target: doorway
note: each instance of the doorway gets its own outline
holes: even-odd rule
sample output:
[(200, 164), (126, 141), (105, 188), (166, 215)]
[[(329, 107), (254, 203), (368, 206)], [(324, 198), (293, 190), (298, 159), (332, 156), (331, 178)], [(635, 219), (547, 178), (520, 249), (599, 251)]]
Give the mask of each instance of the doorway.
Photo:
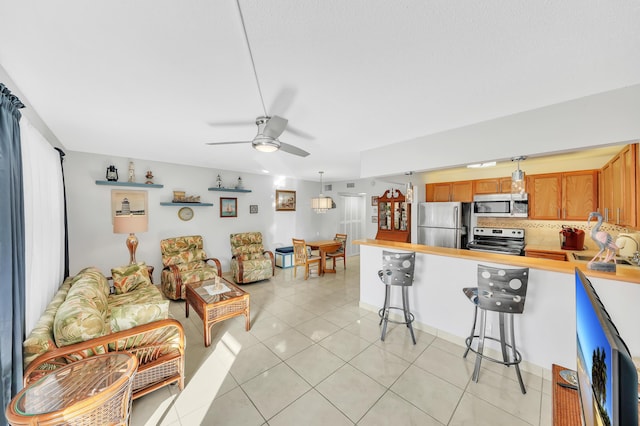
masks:
[(346, 256), (360, 255), (360, 246), (351, 244), (352, 241), (365, 238), (365, 218), (366, 210), (365, 195), (356, 194), (340, 193), (341, 204), (339, 219), (339, 227), (340, 233), (344, 233), (348, 235), (348, 243), (346, 247)]

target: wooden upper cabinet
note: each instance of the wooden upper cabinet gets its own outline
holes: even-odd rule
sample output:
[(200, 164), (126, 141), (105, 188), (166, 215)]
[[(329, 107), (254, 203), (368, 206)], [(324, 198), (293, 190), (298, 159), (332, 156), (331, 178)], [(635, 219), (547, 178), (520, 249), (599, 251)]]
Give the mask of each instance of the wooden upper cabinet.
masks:
[(468, 202), (473, 202), (473, 181), (461, 181), (459, 182), (453, 182), (451, 192), (451, 201)]
[(473, 194), (486, 194), (507, 193), (511, 193), (511, 177), (505, 177), (501, 178), (496, 178), (473, 180), (474, 186)]
[(588, 170), (586, 171), (580, 171), (563, 173), (562, 180), (562, 219), (579, 220), (587, 220), (589, 213), (597, 211), (598, 205), (598, 170)]
[(598, 170), (586, 170), (573, 172), (532, 175), (528, 176), (529, 206), (529, 219), (558, 220), (586, 220), (590, 212), (598, 210)]
[(501, 192), (500, 189), (500, 183), (499, 179), (495, 178), (493, 179), (483, 179), (474, 181), (474, 194), (493, 194)]
[(542, 219), (546, 220), (553, 219), (561, 219), (562, 185), (562, 173), (551, 173), (553, 174), (527, 175), (527, 185), (529, 196), (529, 219)]
[(636, 228), (638, 224), (637, 199), (637, 155), (637, 144), (625, 146), (623, 150), (606, 164), (602, 169), (601, 174), (601, 185), (600, 210), (603, 215), (605, 222), (613, 223), (618, 225)]
[(434, 184), (433, 197), (432, 201), (441, 202), (446, 202), (451, 201), (451, 183), (437, 183), (439, 184)]
[(426, 184), (426, 202), (447, 202), (452, 201), (469, 202), (473, 201), (473, 181), (461, 181), (457, 182), (450, 182)]

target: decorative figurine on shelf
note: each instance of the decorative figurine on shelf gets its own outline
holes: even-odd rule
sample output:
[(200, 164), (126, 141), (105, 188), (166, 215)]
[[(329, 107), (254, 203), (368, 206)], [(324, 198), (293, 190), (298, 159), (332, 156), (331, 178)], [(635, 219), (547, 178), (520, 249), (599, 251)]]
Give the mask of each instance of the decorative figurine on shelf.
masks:
[[(597, 224), (592, 228), (590, 233), (591, 237), (596, 243), (600, 249), (599, 251), (587, 265), (587, 269), (609, 272), (616, 272), (615, 252), (620, 248), (613, 242), (611, 235), (604, 231), (599, 231), (603, 221), (602, 215), (597, 212), (591, 212), (588, 217), (587, 226), (593, 217), (597, 218)], [(606, 255), (602, 254), (606, 251)]]
[(221, 177), (218, 173), (216, 180), (216, 184), (217, 188), (222, 188), (222, 182)]
[(135, 175), (134, 162), (132, 161), (129, 162), (128, 177), (128, 182), (135, 182)]
[(109, 181), (118, 181), (118, 175), (117, 168), (113, 165), (111, 165), (107, 167), (106, 174), (106, 180)]
[(145, 183), (146, 184), (153, 184), (152, 178), (153, 180), (153, 176), (154, 177), (151, 170), (148, 170), (145, 175), (146, 179), (147, 179)]
[(243, 189), (243, 185), (242, 178), (240, 177), (238, 177), (238, 182), (236, 188), (237, 189)]

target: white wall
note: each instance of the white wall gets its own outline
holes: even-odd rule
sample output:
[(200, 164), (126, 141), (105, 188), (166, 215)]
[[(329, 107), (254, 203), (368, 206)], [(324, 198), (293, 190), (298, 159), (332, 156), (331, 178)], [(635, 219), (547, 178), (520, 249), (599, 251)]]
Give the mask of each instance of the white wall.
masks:
[[(291, 245), (291, 237), (303, 238), (308, 240), (332, 238), (339, 229), (339, 214), (337, 208), (318, 215), (310, 208), (310, 199), (320, 193), (320, 183), (266, 175), (250, 174), (134, 159), (137, 182), (143, 181), (146, 170), (152, 170), (155, 184), (163, 184), (164, 188), (145, 188), (95, 185), (95, 180), (105, 180), (106, 167), (113, 163), (118, 169), (120, 181), (126, 181), (129, 159), (68, 151), (64, 161), (68, 208), (70, 264), (70, 273), (74, 274), (86, 266), (97, 266), (107, 275), (112, 267), (126, 264), (129, 259), (125, 243), (126, 235), (113, 233), (110, 214), (111, 190), (146, 190), (148, 194), (149, 232), (137, 234), (139, 244), (136, 255), (138, 261), (144, 261), (156, 267), (154, 278), (158, 283), (161, 266), (159, 240), (174, 236), (198, 234), (203, 235), (207, 254), (220, 259), (224, 271), (228, 271), (230, 258), (229, 233), (259, 231), (263, 233), (265, 245), (268, 249)], [(366, 233), (368, 238), (375, 238), (377, 225), (371, 222), (370, 195), (381, 195), (391, 184), (370, 179), (354, 181), (354, 188), (347, 188), (347, 182), (332, 182), (332, 191), (324, 191), (325, 195), (333, 197), (334, 201), (340, 202), (339, 193), (365, 193), (367, 200)], [(192, 207), (195, 217), (186, 223), (177, 217), (179, 207), (160, 206), (160, 202), (171, 201), (173, 190), (183, 190), (189, 195), (199, 195), (202, 202), (214, 203), (213, 207)], [(276, 189), (296, 190), (297, 207), (295, 212), (275, 212), (274, 201)], [(208, 191), (207, 188), (215, 186), (215, 178), (219, 172), (226, 187), (234, 186), (240, 174), (245, 188), (252, 189), (252, 193), (218, 192)], [(234, 197), (238, 199), (238, 218), (219, 218), (219, 197)], [(258, 204), (259, 214), (249, 214), (249, 204)]]
[(615, 90), (475, 124), (431, 135), (418, 137), (412, 140), (366, 151), (361, 154), (361, 177), (397, 175), (409, 171), (422, 171), (453, 167), (477, 162), (508, 159), (516, 156), (546, 153), (555, 153), (640, 139), (640, 121), (637, 116), (640, 109), (640, 84)]

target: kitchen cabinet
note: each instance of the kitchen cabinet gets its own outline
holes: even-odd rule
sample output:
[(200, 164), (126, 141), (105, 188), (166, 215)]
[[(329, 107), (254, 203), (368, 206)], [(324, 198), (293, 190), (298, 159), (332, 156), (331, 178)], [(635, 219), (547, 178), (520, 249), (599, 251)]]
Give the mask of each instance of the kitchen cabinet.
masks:
[(426, 201), (441, 202), (457, 201), (464, 202), (469, 202), (473, 201), (473, 181), (459, 181), (455, 182), (449, 182), (426, 184)]
[(378, 231), (376, 235), (376, 239), (391, 241), (406, 242), (411, 242), (410, 224), (411, 218), (411, 204), (406, 202), (405, 196), (399, 190), (387, 190), (382, 196), (378, 197)]
[(586, 170), (572, 172), (531, 175), (527, 177), (527, 185), (529, 196), (529, 218), (544, 220), (586, 220), (590, 212), (598, 210), (598, 170)]
[(495, 178), (475, 180), (473, 182), (474, 185), (473, 190), (473, 195), (480, 194), (511, 193), (511, 186), (512, 182), (511, 177), (505, 177), (501, 178)]
[(601, 175), (601, 188), (600, 211), (603, 215), (605, 222), (612, 223), (623, 226), (637, 227), (637, 207), (636, 203), (637, 177), (637, 144), (625, 146), (621, 152), (612, 159), (602, 168)]

